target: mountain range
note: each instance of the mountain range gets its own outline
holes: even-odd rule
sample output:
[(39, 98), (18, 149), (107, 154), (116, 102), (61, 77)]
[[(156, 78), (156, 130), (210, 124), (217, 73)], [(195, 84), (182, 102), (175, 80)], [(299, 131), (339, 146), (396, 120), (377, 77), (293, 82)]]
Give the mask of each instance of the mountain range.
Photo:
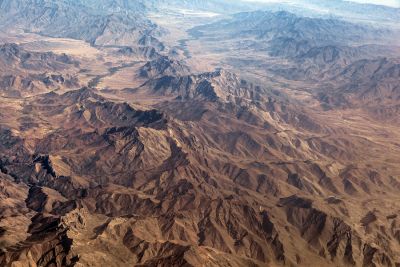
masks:
[[(0, 266), (7, 266), (277, 266), (329, 266), (400, 267), (400, 168), (399, 114), (400, 110), (400, 46), (395, 42), (398, 30), (389, 23), (372, 24), (360, 22), (361, 10), (372, 17), (373, 6), (342, 2), (310, 1), (307, 5), (300, 1), (295, 5), (234, 3), (216, 0), (171, 1), (83, 0), (0, 0)], [(395, 21), (396, 8), (377, 7), (377, 12), (387, 14), (388, 21)], [(328, 17), (308, 5), (339, 12), (344, 16)]]

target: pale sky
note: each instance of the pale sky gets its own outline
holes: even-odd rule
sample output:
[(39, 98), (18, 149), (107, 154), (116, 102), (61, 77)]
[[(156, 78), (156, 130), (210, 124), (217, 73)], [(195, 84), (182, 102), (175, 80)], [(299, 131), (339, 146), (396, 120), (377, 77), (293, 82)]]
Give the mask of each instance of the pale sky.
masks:
[[(361, 3), (368, 3), (380, 5), (384, 5), (393, 7), (400, 8), (400, 0), (347, 0), (349, 1)], [(282, 2), (296, 2), (296, 0), (283, 1), (273, 0), (243, 0), (243, 1), (262, 2), (277, 2), (275, 3)], [(331, 0), (334, 1), (336, 0)]]
[(381, 5), (386, 5), (388, 6), (395, 7), (399, 8), (400, 6), (400, 0), (352, 0), (353, 2), (368, 3), (376, 4)]

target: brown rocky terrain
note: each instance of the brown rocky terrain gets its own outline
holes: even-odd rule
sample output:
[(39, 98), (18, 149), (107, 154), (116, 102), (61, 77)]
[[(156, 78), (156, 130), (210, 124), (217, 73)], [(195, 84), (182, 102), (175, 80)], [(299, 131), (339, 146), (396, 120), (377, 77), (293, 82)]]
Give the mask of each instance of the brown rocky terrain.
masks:
[(46, 53), (29, 52), (15, 44), (5, 44), (0, 47), (0, 69), (2, 70), (0, 78), (0, 92), (2, 96), (29, 96), (63, 88), (74, 88), (80, 85), (76, 75), (79, 65), (78, 61), (75, 61), (65, 54), (59, 55), (50, 52)]
[[(347, 44), (322, 44), (315, 38), (303, 52), (290, 46), (283, 47), (284, 54), (260, 56), (271, 52), (252, 45), (253, 53), (237, 54), (237, 38), (245, 39), (255, 34), (272, 45), (287, 36), (311, 39), (318, 33), (338, 35), (346, 28), (358, 34), (351, 42), (362, 42), (389, 35), (389, 30), (370, 31), (368, 27), (338, 20), (304, 19), (289, 13), (269, 13), (239, 14), (215, 24), (211, 24), (192, 29), (188, 34), (212, 27), (208, 35), (185, 41), (187, 46), (171, 48), (170, 35), (180, 32), (171, 24), (158, 25), (140, 16), (136, 21), (142, 31), (127, 26), (135, 11), (143, 16), (155, 2), (144, 4), (140, 1), (102, 1), (98, 8), (93, 1), (86, 0), (79, 3), (87, 8), (84, 23), (92, 23), (93, 16), (102, 21), (104, 14), (117, 13), (118, 21), (112, 16), (107, 22), (119, 31), (106, 30), (94, 39), (88, 38), (95, 30), (85, 35), (51, 35), (45, 39), (38, 34), (6, 32), (0, 35), (19, 44), (4, 43), (0, 50), (0, 266), (327, 266), (400, 266), (400, 139), (398, 119), (399, 109), (399, 67), (396, 48), (379, 44), (350, 46), (348, 34), (336, 40)], [(48, 18), (54, 24), (72, 16), (71, 26), (79, 15), (70, 13), (80, 8), (69, 1), (50, 4), (49, 10), (58, 10), (58, 15), (51, 12), (38, 21), (36, 12), (28, 13), (42, 31), (48, 31)], [(240, 26), (244, 32), (230, 40), (216, 38), (221, 23), (233, 31)], [(20, 14), (24, 1), (0, 1), (0, 9)], [(220, 6), (220, 2), (185, 1), (182, 5), (207, 10)], [(209, 46), (220, 42), (226, 45), (219, 53)], [(184, 59), (170, 51), (186, 49)], [(260, 23), (272, 26), (260, 33), (257, 27)], [(168, 29), (156, 38), (153, 34), (156, 29)], [(48, 3), (39, 1), (38, 9), (42, 10)], [(88, 48), (84, 42), (64, 37), (71, 37), (92, 43)], [(130, 9), (125, 18), (120, 8)], [(19, 18), (24, 29), (26, 19)]]

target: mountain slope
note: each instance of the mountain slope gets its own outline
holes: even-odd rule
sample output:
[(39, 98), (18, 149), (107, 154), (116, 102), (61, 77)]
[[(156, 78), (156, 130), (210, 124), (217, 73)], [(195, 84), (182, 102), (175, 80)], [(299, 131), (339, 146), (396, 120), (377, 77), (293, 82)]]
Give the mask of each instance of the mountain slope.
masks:
[(80, 85), (76, 75), (76, 71), (79, 66), (79, 62), (70, 57), (65, 54), (43, 53), (33, 52), (27, 51), (15, 44), (5, 44), (0, 46), (0, 69), (2, 72), (0, 76), (0, 94), (4, 96), (15, 97), (28, 96), (63, 88), (72, 88)]
[(106, 1), (102, 9), (90, 2), (80, 1), (81, 2), (69, 1), (44, 1), (34, 2), (29, 0), (5, 1), (0, 2), (0, 11), (2, 15), (2, 24), (4, 29), (15, 28), (21, 28), (28, 31), (35, 32), (48, 36), (57, 37), (64, 37), (84, 40), (94, 45), (112, 45), (133, 46), (138, 45), (139, 40), (145, 36), (151, 36), (156, 37), (162, 34), (162, 30), (144, 16), (144, 6), (139, 4), (134, 4), (135, 8), (127, 10), (123, 10), (118, 6), (118, 13), (112, 8), (112, 4)]

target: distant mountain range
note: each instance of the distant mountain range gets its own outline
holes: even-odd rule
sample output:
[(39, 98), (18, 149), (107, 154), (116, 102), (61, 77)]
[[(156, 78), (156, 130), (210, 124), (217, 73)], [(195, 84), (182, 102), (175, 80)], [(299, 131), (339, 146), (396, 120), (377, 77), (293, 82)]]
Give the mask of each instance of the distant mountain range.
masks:
[(236, 44), (236, 49), (261, 53), (266, 53), (273, 58), (286, 60), (284, 64), (274, 64), (268, 67), (268, 70), (289, 80), (324, 82), (325, 84), (313, 92), (325, 100), (325, 104), (345, 107), (354, 106), (369, 107), (377, 103), (391, 105), (397, 102), (392, 99), (398, 90), (396, 79), (397, 71), (399, 44), (395, 41), (399, 35), (399, 31), (390, 27), (376, 27), (366, 24), (357, 24), (335, 18), (324, 19), (299, 16), (285, 11), (278, 12), (258, 11), (235, 14), (230, 18), (194, 28), (190, 32), (195, 38), (204, 39), (222, 36)]
[(355, 44), (364, 42), (376, 42), (381, 43), (388, 39), (395, 40), (397, 32), (392, 32), (385, 28), (375, 28), (370, 26), (351, 23), (340, 19), (329, 19), (302, 17), (285, 11), (278, 12), (260, 11), (235, 14), (229, 19), (206, 25), (193, 28), (191, 31), (194, 36), (205, 36), (222, 35), (226, 38), (255, 38), (260, 47), (268, 48), (272, 56), (282, 56), (287, 57), (295, 56), (308, 51), (310, 49), (317, 46), (346, 44), (347, 45)]
[(104, 1), (104, 3), (89, 1), (42, 1), (18, 0), (16, 1), (2, 1), (0, 5), (1, 21), (3, 29), (21, 28), (25, 30), (53, 37), (63, 37), (84, 40), (94, 45), (98, 45), (137, 46), (139, 42), (142, 38), (147, 36), (156, 37), (162, 34), (164, 31), (145, 17), (145, 6), (139, 2), (119, 1), (112, 2), (108, 1)]

